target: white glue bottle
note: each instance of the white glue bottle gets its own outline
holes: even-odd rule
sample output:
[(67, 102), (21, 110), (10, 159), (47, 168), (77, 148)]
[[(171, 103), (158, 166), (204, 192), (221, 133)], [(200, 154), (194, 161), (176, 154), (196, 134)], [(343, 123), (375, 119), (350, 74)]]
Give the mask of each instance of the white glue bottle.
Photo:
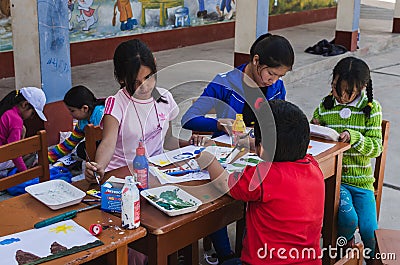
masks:
[(122, 212), (121, 210), (122, 227), (126, 229), (133, 229), (139, 227), (140, 223), (140, 200), (139, 191), (136, 185), (136, 180), (134, 176), (125, 176), (125, 183), (122, 189), (122, 206), (121, 204)]

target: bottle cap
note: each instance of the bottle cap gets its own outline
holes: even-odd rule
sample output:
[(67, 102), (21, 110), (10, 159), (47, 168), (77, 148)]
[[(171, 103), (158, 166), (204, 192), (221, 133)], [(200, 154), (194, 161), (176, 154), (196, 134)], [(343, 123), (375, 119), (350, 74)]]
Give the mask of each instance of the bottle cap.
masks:
[(236, 114), (236, 119), (238, 120), (242, 120), (243, 119), (243, 115), (241, 114)]
[(136, 150), (136, 155), (142, 156), (145, 155), (145, 148), (143, 147), (143, 143), (141, 142), (139, 142), (139, 145)]
[(135, 184), (136, 182), (136, 180), (134, 176), (126, 176), (125, 179), (125, 183), (128, 184)]

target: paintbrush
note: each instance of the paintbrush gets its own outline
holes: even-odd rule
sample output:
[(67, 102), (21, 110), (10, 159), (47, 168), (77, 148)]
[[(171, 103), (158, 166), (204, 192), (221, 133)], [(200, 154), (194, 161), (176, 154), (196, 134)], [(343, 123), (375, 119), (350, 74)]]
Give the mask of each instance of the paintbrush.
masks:
[[(226, 161), (227, 159), (239, 146), (239, 140), (231, 151), (225, 158)], [(255, 129), (250, 129), (249, 132), (248, 131), (245, 135), (239, 136), (239, 139), (244, 139), (250, 135), (254, 130)]]
[[(97, 173), (96, 171), (93, 171), (97, 184), (98, 182), (98, 184), (101, 191), (100, 178)], [(90, 158), (85, 148), (84, 149), (86, 156), (87, 161), (92, 165), (93, 165), (91, 162)]]
[(226, 155), (225, 160), (227, 160), (230, 155), (238, 148), (239, 144), (239, 142), (238, 142), (231, 151), (232, 152), (229, 152), (227, 156)]

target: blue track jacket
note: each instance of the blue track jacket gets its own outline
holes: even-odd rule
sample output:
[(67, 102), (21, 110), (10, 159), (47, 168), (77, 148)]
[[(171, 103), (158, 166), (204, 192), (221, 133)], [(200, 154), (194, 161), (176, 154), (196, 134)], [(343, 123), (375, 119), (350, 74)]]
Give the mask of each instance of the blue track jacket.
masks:
[[(243, 78), (243, 72), (247, 64), (242, 64), (235, 69), (226, 73), (218, 74), (208, 85), (204, 90), (202, 94), (194, 103), (183, 116), (181, 121), (182, 127), (188, 130), (214, 132), (213, 137), (216, 137), (225, 133), (217, 130), (217, 120), (220, 118), (227, 118), (236, 119), (236, 113), (242, 113), (245, 103), (244, 99)], [(279, 80), (267, 88), (265, 97), (267, 100), (278, 99), (285, 100), (286, 91), (282, 79), (277, 79)], [(212, 108), (215, 108), (217, 114), (217, 119), (209, 118), (204, 117)]]

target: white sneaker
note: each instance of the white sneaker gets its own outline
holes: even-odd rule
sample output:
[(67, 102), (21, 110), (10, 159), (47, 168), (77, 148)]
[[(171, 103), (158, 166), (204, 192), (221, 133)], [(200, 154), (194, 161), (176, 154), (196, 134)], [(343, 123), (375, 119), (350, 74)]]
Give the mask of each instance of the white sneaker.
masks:
[(204, 253), (204, 258), (207, 263), (208, 264), (213, 265), (217, 265), (219, 263), (216, 253), (215, 253), (210, 250), (205, 252)]
[(232, 9), (225, 15), (227, 16), (225, 16), (227, 20), (228, 20), (232, 19), (234, 10)]

